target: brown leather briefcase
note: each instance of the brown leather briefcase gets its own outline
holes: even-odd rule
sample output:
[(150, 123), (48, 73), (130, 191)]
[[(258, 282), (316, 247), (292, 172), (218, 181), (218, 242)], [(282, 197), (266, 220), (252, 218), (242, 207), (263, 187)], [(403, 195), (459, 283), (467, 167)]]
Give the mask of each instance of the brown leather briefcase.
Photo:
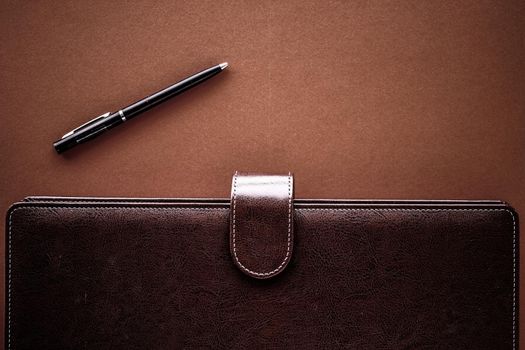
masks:
[(6, 349), (247, 349), (334, 349), (338, 348), (359, 349), (518, 349), (518, 217), (511, 207), (500, 201), (411, 201), (315, 200), (293, 199), (293, 176), (245, 174), (234, 175), (231, 199), (142, 199), (30, 197), (12, 206), (7, 215)]

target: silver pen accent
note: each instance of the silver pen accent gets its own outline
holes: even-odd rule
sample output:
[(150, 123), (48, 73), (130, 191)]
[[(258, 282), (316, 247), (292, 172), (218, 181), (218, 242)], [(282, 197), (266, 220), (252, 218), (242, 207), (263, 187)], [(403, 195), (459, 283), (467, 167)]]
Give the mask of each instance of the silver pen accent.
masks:
[(105, 118), (108, 117), (111, 113), (112, 112), (107, 112), (103, 114), (97, 117), (96, 117), (89, 121), (70, 131), (62, 136), (61, 139), (63, 139), (73, 134), (80, 129), (81, 129), (95, 122)]
[(125, 122), (127, 120), (125, 116), (124, 115), (123, 111), (121, 110), (119, 110), (118, 113), (120, 116), (123, 122)]

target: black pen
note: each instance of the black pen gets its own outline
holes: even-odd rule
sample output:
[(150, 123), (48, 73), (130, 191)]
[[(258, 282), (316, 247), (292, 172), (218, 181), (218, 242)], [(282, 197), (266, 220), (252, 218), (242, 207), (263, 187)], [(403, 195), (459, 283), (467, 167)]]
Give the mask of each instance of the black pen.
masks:
[(56, 151), (61, 153), (81, 143), (85, 142), (94, 138), (106, 131), (128, 120), (133, 118), (143, 112), (195, 86), (219, 73), (229, 65), (225, 62), (202, 71), (151, 95), (113, 113), (109, 112), (97, 117), (67, 133), (59, 140), (53, 144)]

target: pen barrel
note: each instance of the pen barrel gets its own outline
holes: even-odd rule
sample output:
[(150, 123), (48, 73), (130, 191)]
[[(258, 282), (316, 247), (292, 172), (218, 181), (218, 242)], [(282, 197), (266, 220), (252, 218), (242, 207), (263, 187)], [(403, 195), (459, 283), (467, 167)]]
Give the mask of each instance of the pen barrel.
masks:
[(117, 111), (116, 112), (101, 120), (87, 126), (70, 135), (55, 142), (53, 145), (55, 149), (59, 154), (77, 145), (93, 139), (100, 135), (106, 131), (124, 122), (123, 121)]
[(122, 109), (124, 115), (126, 119), (130, 119), (139, 114), (177, 95), (178, 95), (212, 77), (223, 70), (218, 66), (213, 67), (198, 73), (188, 78), (174, 84), (149, 96), (130, 105)]

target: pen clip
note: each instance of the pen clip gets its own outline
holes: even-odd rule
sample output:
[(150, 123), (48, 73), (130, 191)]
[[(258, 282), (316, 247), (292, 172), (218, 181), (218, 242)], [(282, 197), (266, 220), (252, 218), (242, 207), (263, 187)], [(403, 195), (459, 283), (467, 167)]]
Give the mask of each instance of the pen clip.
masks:
[(109, 116), (111, 113), (112, 112), (108, 112), (96, 117), (89, 121), (72, 130), (67, 133), (63, 135), (61, 139), (63, 139), (70, 136), (79, 130), (95, 122), (105, 118)]

